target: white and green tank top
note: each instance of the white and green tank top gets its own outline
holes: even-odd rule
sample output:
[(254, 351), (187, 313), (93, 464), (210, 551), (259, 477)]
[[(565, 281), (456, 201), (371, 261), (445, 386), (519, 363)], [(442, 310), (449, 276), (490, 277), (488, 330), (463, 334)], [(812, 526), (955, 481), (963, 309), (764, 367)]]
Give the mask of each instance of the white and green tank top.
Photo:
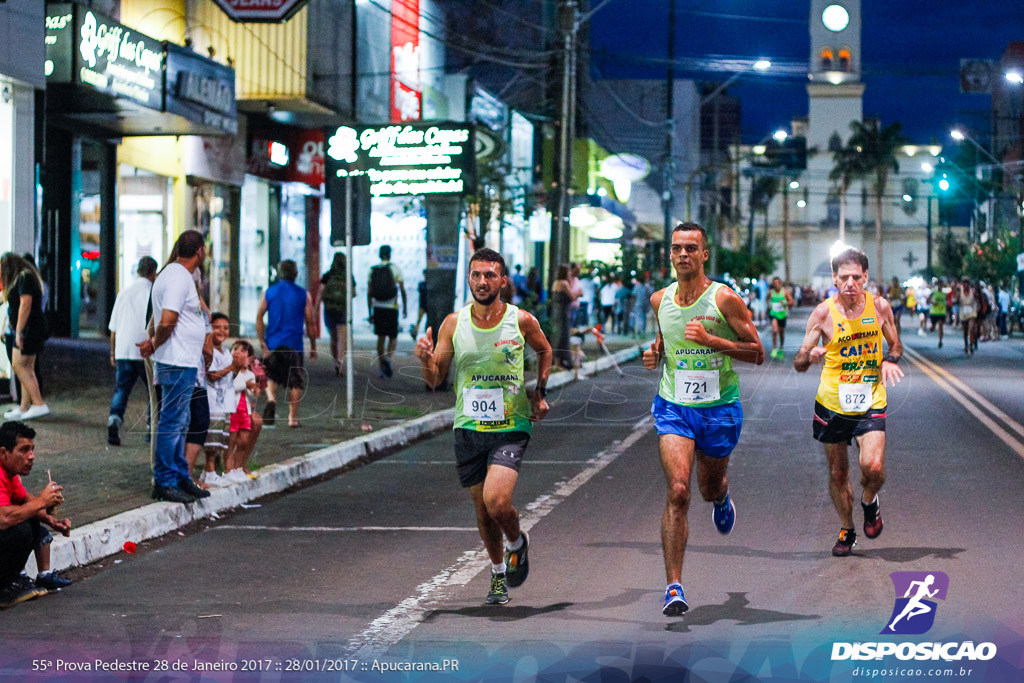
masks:
[(699, 321), (711, 335), (734, 341), (737, 337), (714, 301), (722, 283), (712, 283), (692, 305), (683, 308), (676, 301), (677, 282), (665, 289), (657, 315), (665, 349), (665, 365), (659, 389), (660, 396), (670, 402), (691, 407), (709, 407), (736, 402), (739, 398), (739, 377), (732, 368), (732, 359), (725, 354), (685, 339), (685, 329), (690, 320)]
[(491, 329), (478, 328), (473, 322), (471, 302), (459, 312), (453, 340), (456, 369), (456, 399), (454, 428), (485, 432), (531, 431), (532, 425), (530, 421), (531, 407), (524, 386), (525, 339), (519, 327), (517, 306), (509, 304), (500, 323)]

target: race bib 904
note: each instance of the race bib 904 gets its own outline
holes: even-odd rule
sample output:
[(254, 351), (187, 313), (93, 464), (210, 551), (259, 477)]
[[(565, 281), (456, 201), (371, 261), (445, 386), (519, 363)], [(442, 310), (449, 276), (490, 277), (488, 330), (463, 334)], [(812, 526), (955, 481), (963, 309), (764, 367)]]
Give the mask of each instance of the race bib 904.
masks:
[(719, 380), (719, 373), (714, 371), (675, 370), (675, 403), (699, 403), (720, 400)]
[(475, 420), (487, 422), (505, 420), (505, 411), (503, 399), (503, 390), (499, 388), (486, 389), (472, 388), (465, 388), (463, 398), (463, 413), (468, 417)]
[(873, 385), (862, 383), (860, 384), (839, 384), (839, 402), (842, 411), (848, 413), (864, 413), (870, 408), (873, 402)]

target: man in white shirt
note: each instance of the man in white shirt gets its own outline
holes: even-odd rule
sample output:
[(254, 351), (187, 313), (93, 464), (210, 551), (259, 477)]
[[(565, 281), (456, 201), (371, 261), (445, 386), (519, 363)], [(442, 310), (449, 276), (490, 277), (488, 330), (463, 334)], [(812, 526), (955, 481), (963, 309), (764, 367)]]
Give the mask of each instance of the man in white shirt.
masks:
[(116, 370), (115, 390), (110, 406), (108, 422), (108, 445), (121, 446), (119, 430), (123, 422), (128, 400), (136, 381), (146, 382), (144, 361), (137, 345), (148, 338), (146, 316), (153, 282), (156, 278), (158, 263), (152, 257), (146, 256), (139, 260), (137, 269), (138, 279), (118, 294), (115, 301), (109, 325), (110, 337), (110, 363)]
[(162, 269), (155, 280), (151, 295), (156, 334), (138, 345), (142, 356), (154, 359), (156, 380), (163, 391), (153, 461), (154, 488), (153, 495), (155, 499), (187, 504), (211, 495), (192, 481), (185, 455), (185, 440), (190, 418), (190, 403), (206, 336), (206, 325), (193, 273), (206, 258), (205, 239), (199, 231), (189, 230), (180, 235), (174, 247), (177, 258)]

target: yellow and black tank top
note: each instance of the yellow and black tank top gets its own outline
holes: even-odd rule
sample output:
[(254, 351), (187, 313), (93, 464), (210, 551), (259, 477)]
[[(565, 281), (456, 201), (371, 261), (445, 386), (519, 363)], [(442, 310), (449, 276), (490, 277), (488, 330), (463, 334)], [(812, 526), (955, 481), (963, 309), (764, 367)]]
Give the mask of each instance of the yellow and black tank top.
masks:
[(865, 293), (866, 300), (863, 313), (857, 319), (846, 319), (838, 309), (835, 295), (827, 300), (832, 324), (831, 339), (826, 346), (826, 354), (816, 398), (823, 406), (835, 412), (850, 415), (860, 415), (871, 409), (885, 409), (887, 402), (886, 389), (881, 380), (881, 367), (883, 356), (883, 337), (872, 294)]

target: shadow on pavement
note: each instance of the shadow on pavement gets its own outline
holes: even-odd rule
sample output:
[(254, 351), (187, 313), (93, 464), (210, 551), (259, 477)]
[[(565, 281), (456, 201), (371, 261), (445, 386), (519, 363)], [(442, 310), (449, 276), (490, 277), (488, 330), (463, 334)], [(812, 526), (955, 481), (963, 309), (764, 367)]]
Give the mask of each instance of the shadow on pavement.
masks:
[(427, 613), (423, 619), (423, 623), (432, 623), (437, 617), (446, 616), (480, 617), (498, 621), (516, 621), (533, 617), (562, 611), (574, 605), (570, 602), (561, 602), (545, 606), (492, 606), (482, 605), (449, 610), (433, 610)]
[(964, 548), (909, 547), (892, 547), (875, 549), (863, 552), (854, 553), (854, 556), (861, 557), (865, 559), (876, 559), (896, 563), (904, 563), (916, 561), (929, 557), (946, 560), (954, 560), (960, 553), (967, 552)]
[[(806, 551), (780, 552), (751, 548), (743, 546), (715, 546), (687, 545), (687, 552), (696, 552), (728, 556), (795, 561), (811, 561), (820, 559), (826, 555), (827, 551)], [(637, 550), (645, 555), (662, 557), (662, 548), (660, 542), (646, 542), (625, 541), (621, 542), (602, 542), (587, 544), (587, 547), (600, 548), (630, 549)]]
[(690, 626), (709, 626), (724, 620), (736, 621), (738, 626), (821, 619), (821, 615), (805, 615), (788, 613), (772, 610), (750, 608), (745, 592), (729, 592), (727, 601), (721, 605), (707, 605), (695, 607), (689, 611), (678, 621), (674, 621), (665, 627), (666, 631), (677, 633), (690, 633)]

